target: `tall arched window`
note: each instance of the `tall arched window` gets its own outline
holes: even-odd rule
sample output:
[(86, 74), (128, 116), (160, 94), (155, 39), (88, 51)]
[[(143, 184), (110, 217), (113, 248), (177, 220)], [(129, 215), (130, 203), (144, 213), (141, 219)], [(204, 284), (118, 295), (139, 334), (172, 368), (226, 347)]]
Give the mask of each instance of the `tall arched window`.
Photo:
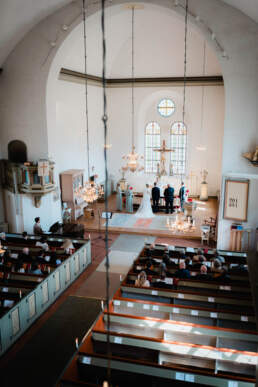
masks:
[(160, 148), (161, 141), (160, 136), (160, 126), (155, 122), (150, 122), (146, 125), (145, 132), (145, 172), (148, 173), (156, 173), (157, 171), (157, 163), (159, 163), (160, 159), (160, 152), (156, 152), (155, 153), (154, 148)]
[(174, 122), (171, 127), (170, 136), (170, 146), (172, 150), (173, 148), (173, 152), (171, 152), (171, 162), (173, 166), (173, 174), (177, 175), (181, 175), (185, 174), (186, 152), (186, 141), (187, 131), (185, 126), (183, 122)]

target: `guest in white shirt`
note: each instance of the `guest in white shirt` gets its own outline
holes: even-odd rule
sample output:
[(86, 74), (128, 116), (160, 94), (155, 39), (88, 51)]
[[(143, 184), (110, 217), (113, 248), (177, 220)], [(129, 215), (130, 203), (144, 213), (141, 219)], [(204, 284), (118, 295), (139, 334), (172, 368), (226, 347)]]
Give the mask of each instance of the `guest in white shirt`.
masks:
[(42, 237), (41, 240), (36, 242), (36, 246), (41, 247), (43, 247), (41, 248), (45, 251), (49, 251), (49, 246), (48, 246), (46, 237)]

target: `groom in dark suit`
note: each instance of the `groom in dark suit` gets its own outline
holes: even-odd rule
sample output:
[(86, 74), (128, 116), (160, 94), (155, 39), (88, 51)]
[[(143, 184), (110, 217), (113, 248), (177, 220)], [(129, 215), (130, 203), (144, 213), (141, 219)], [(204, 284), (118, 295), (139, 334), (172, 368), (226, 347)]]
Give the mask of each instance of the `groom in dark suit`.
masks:
[(156, 182), (154, 182), (154, 187), (152, 188), (152, 192), (153, 208), (153, 212), (157, 212), (159, 207), (160, 191), (159, 187), (156, 186)]
[(165, 188), (164, 194), (166, 205), (166, 212), (168, 215), (169, 211), (169, 206), (172, 214), (174, 212), (173, 208), (174, 194), (174, 188), (172, 187), (168, 184), (166, 190)]

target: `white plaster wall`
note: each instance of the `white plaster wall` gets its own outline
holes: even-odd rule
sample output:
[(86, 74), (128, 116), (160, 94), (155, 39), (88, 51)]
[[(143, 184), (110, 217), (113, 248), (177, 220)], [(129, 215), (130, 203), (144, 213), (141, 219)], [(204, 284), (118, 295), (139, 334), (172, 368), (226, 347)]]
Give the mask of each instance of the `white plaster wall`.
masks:
[[(68, 169), (84, 169), (86, 180), (88, 177), (87, 145), (85, 113), (85, 88), (84, 84), (65, 81), (56, 79), (55, 88), (56, 112), (56, 121), (55, 130), (49, 131), (49, 154), (55, 160), (56, 166), (55, 171), (57, 176), (62, 172)], [(91, 85), (88, 86), (89, 137), (90, 175), (92, 174), (92, 168), (94, 165), (94, 174), (98, 174), (99, 178), (98, 181), (103, 181), (104, 177), (104, 156), (103, 149), (104, 141), (102, 115), (102, 88)]]
[(8, 224), (8, 231), (11, 232), (21, 232), (24, 230), (23, 227), (23, 218), (22, 199), (22, 195), (16, 194), (13, 193), (7, 190), (3, 190), (4, 201), (5, 209), (5, 219)]
[[(185, 120), (188, 130), (187, 159), (186, 182), (192, 195), (199, 194), (200, 172), (202, 168), (207, 168), (209, 172), (208, 178), (209, 190), (209, 195), (214, 196), (220, 188), (222, 144), (223, 138), (224, 106), (224, 88), (220, 86), (205, 86), (203, 142), (208, 149), (203, 152), (197, 151), (196, 146), (200, 144), (201, 100), (202, 86), (188, 86), (186, 92), (186, 113)], [(169, 130), (173, 122), (182, 120), (182, 87), (162, 87), (137, 87), (135, 91), (135, 142), (138, 153), (144, 154), (144, 132), (146, 124), (151, 121), (157, 121), (161, 128), (161, 140), (165, 139), (167, 146), (170, 146)], [(109, 156), (109, 169), (114, 174), (116, 182), (121, 176), (119, 170), (124, 162), (121, 157), (131, 151), (131, 88), (113, 88), (108, 90), (109, 112), (109, 118), (108, 122), (110, 134), (109, 142), (112, 146)], [(137, 175), (127, 172), (126, 177), (129, 183), (137, 190), (142, 191), (145, 183), (153, 183), (155, 175), (141, 173)], [(157, 110), (157, 104), (163, 97), (170, 97), (175, 103), (176, 109), (173, 115), (167, 118), (161, 117)], [(182, 176), (176, 177), (163, 178), (164, 183), (169, 182), (178, 190)], [(191, 180), (188, 176), (192, 171), (196, 175)]]
[(49, 227), (54, 223), (61, 220), (61, 213), (60, 200), (54, 202), (54, 193), (52, 192), (47, 194), (42, 197), (41, 204), (39, 208), (35, 208), (32, 196), (24, 195), (20, 195), (21, 197), (23, 215), (24, 229), (26, 231), (29, 233), (33, 233), (34, 217), (40, 217), (41, 222), (41, 226), (44, 231), (48, 231)]

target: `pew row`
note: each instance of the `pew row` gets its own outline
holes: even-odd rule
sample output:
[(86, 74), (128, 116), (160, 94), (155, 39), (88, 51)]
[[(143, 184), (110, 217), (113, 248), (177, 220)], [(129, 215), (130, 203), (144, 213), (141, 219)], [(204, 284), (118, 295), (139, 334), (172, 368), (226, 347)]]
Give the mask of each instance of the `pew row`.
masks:
[(176, 321), (180, 321), (198, 323), (213, 326), (218, 326), (230, 328), (236, 327), (239, 329), (256, 331), (256, 322), (254, 313), (244, 315), (240, 313), (216, 308), (206, 308), (198, 306), (175, 305), (148, 301), (144, 300), (139, 300), (127, 298), (122, 298), (120, 290), (118, 290), (115, 295), (112, 302), (113, 310), (114, 312), (122, 314), (132, 314), (136, 316), (140, 316), (155, 317), (163, 319), (171, 319)]

